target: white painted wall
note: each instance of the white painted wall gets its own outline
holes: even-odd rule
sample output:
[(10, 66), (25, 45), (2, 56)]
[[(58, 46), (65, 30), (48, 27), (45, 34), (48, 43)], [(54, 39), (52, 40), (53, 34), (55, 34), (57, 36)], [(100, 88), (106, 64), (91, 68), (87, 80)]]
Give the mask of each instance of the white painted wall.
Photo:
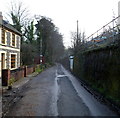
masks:
[(1, 54), (4, 53), (5, 53), (5, 68), (3, 69), (6, 69), (7, 61), (6, 62), (7, 56), (6, 55), (6, 51), (3, 51), (0, 47), (0, 79), (1, 77), (1, 72), (2, 74), (1, 65), (1, 60), (2, 62), (1, 58)]
[[(20, 38), (19, 41), (19, 49), (17, 49), (13, 47), (8, 47), (4, 46), (7, 44), (7, 35), (5, 32), (5, 45), (1, 45), (1, 39), (2, 41), (1, 35), (2, 29), (0, 26), (0, 79), (1, 77), (1, 72), (2, 74), (1, 65), (1, 53), (5, 53), (5, 69), (7, 69), (7, 51), (3, 51), (5, 50), (16, 51), (20, 53)], [(8, 62), (9, 60), (9, 65), (8, 69), (14, 70), (12, 69), (11, 68), (11, 54), (15, 54), (16, 56), (16, 58), (19, 58), (19, 60), (20, 61), (20, 57), (21, 56), (16, 54), (18, 53), (9, 53), (9, 58)], [(16, 67), (14, 69), (18, 68), (19, 66), (20, 68), (20, 62), (19, 62), (18, 61), (18, 59), (16, 59), (16, 65), (15, 63)], [(15, 40), (17, 40), (16, 37), (18, 35), (15, 35)], [(11, 35), (12, 35), (12, 34), (10, 31)], [(17, 43), (17, 41), (14, 42)], [(16, 43), (15, 46), (16, 48)], [(7, 30), (6, 31), (7, 33)], [(12, 40), (12, 37), (11, 38)]]

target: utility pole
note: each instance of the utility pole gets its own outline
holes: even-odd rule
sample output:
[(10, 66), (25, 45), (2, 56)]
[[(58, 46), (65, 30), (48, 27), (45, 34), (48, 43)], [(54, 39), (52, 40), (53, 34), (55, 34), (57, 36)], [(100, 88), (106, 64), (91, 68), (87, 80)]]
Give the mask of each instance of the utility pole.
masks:
[(78, 19), (77, 22), (77, 41), (78, 39), (79, 35), (78, 37), (79, 30), (78, 23)]
[(78, 46), (79, 34), (79, 30), (78, 23), (78, 19), (77, 21), (77, 39), (76, 43)]

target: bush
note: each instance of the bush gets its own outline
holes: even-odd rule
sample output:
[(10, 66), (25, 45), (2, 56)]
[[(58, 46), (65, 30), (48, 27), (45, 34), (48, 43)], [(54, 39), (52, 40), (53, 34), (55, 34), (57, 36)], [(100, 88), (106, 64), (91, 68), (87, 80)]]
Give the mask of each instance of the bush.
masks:
[(11, 77), (13, 78), (10, 78), (8, 82), (8, 86), (12, 86), (15, 81), (15, 78)]

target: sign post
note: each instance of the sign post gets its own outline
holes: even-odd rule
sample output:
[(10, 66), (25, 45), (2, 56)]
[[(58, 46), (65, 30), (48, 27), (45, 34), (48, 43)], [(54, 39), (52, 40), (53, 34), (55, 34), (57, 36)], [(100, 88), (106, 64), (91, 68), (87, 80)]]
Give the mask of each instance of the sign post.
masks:
[(69, 58), (70, 62), (70, 69), (73, 70), (73, 62), (74, 56), (70, 56)]

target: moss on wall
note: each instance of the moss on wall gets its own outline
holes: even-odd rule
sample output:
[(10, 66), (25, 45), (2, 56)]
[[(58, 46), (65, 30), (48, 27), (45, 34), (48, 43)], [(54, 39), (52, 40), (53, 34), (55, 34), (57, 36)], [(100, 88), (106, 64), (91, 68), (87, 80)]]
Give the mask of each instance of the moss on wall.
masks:
[(75, 75), (83, 79), (88, 82), (91, 86), (103, 94), (106, 98), (110, 98), (111, 99), (118, 103), (120, 106), (120, 47), (118, 46), (110, 46), (112, 47), (107, 47), (84, 52), (77, 54), (78, 55), (74, 57), (74, 68), (73, 73), (74, 71)]

